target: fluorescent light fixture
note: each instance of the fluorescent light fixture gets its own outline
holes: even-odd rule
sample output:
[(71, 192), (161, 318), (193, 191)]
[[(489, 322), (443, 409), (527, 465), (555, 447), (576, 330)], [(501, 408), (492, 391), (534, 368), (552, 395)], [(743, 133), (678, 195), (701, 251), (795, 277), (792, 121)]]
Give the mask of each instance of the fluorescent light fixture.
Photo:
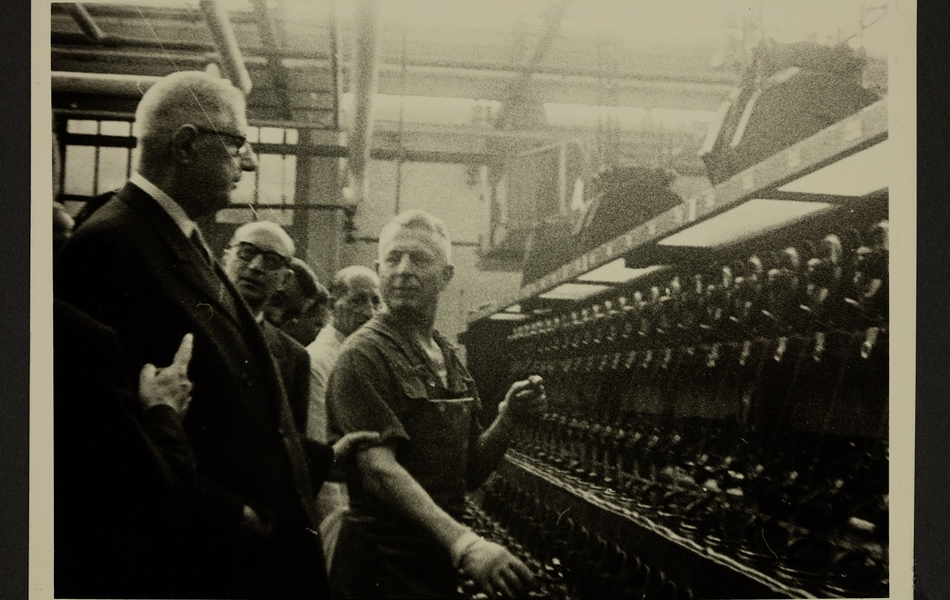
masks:
[(550, 299), (573, 300), (577, 300), (589, 297), (605, 290), (610, 289), (611, 286), (590, 284), (566, 283), (556, 287), (549, 291), (539, 295), (539, 298)]
[(893, 167), (888, 141), (881, 142), (780, 187), (778, 191), (861, 197), (888, 187)]
[(613, 283), (625, 283), (660, 270), (666, 269), (667, 265), (653, 265), (648, 267), (631, 269), (625, 267), (625, 258), (619, 258), (596, 269), (578, 277), (578, 281)]
[(511, 306), (510, 306), (505, 309), (504, 308), (505, 312), (512, 313), (521, 313), (521, 308), (520, 304), (516, 304)]
[(518, 321), (522, 320), (527, 319), (527, 315), (517, 314), (503, 312), (494, 314), (489, 317), (490, 320), (509, 321)]
[(817, 202), (804, 202), (783, 200), (753, 199), (739, 206), (661, 240), (657, 244), (669, 246), (714, 247), (745, 238), (798, 220), (808, 215), (831, 208), (831, 203)]

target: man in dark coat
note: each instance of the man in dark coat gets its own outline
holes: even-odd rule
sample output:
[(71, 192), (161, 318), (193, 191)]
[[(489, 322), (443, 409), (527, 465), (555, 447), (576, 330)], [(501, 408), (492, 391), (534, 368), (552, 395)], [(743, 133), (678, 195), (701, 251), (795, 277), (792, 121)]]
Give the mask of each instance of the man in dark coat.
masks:
[(190, 384), (186, 374), (190, 353), (190, 339), (184, 341), (171, 366), (157, 372), (152, 366), (144, 367), (137, 386), (120, 367), (121, 350), (116, 333), (66, 303), (54, 301), (54, 450), (55, 488), (54, 509), (55, 547), (54, 590), (57, 597), (131, 597), (145, 586), (161, 594), (166, 576), (161, 557), (174, 552), (194, 486), (195, 460), (181, 424), (190, 399)]
[(256, 160), (245, 139), (247, 127), (244, 96), (228, 82), (197, 71), (166, 76), (145, 93), (136, 111), (136, 125), (141, 152), (137, 171), (127, 184), (73, 233), (54, 263), (54, 294), (115, 329), (126, 351), (125, 371), (135, 375), (144, 363), (168, 364), (185, 332), (195, 334), (189, 375), (193, 383), (192, 405), (183, 424), (196, 456), (198, 500), (177, 556), (167, 557), (169, 595), (195, 597), (320, 597), (328, 593), (320, 541), (316, 535), (310, 499), (341, 454), (367, 437), (357, 437), (334, 447), (300, 440), (281, 378), (255, 317), (210, 254), (194, 220), (227, 207), (242, 172), (256, 169)]
[(298, 432), (305, 435), (310, 388), (310, 371), (309, 356), (305, 348), (288, 334), (265, 319), (264, 307), (286, 280), (291, 277), (290, 267), (295, 248), (292, 238), (276, 223), (268, 221), (256, 221), (242, 225), (236, 230), (223, 256), (222, 265), (224, 271), (248, 305), (262, 329), (268, 346), (277, 364), (288, 398)]

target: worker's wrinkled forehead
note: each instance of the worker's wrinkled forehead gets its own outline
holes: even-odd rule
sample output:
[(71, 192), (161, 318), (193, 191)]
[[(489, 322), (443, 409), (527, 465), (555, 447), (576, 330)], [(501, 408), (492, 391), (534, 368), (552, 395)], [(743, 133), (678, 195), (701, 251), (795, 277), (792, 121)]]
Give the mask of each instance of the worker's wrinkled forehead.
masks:
[(420, 245), (425, 247), (436, 256), (442, 259), (447, 264), (451, 264), (451, 241), (442, 233), (424, 226), (410, 224), (390, 223), (381, 232), (379, 242), (379, 259), (382, 261), (388, 251), (395, 247), (404, 247), (408, 245)]

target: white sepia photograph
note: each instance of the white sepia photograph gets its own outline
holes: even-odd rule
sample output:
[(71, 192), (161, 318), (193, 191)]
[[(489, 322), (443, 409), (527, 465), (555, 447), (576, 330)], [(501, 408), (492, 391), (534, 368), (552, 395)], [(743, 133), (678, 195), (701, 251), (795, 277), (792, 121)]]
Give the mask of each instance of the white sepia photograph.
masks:
[(911, 598), (914, 469), (915, 3), (893, 0), (127, 0), (33, 3), (33, 227), (34, 331), (50, 347), (32, 352), (30, 593), (35, 598), (549, 598), (554, 599)]

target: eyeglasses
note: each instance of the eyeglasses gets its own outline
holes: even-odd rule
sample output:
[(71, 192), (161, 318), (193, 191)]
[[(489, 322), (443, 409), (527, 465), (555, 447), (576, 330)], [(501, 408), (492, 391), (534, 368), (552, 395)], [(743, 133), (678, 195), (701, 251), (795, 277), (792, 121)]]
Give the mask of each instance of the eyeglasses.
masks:
[(291, 258), (272, 251), (266, 250), (248, 242), (240, 242), (229, 247), (236, 249), (236, 256), (241, 260), (247, 262), (252, 262), (256, 256), (262, 256), (262, 266), (268, 270), (275, 270), (283, 268), (288, 268), (291, 262)]
[(234, 133), (193, 125), (193, 126), (198, 132), (207, 134), (214, 135), (220, 138), (228, 138), (236, 151), (235, 156), (239, 155), (243, 151), (250, 148), (249, 147), (246, 136)]

